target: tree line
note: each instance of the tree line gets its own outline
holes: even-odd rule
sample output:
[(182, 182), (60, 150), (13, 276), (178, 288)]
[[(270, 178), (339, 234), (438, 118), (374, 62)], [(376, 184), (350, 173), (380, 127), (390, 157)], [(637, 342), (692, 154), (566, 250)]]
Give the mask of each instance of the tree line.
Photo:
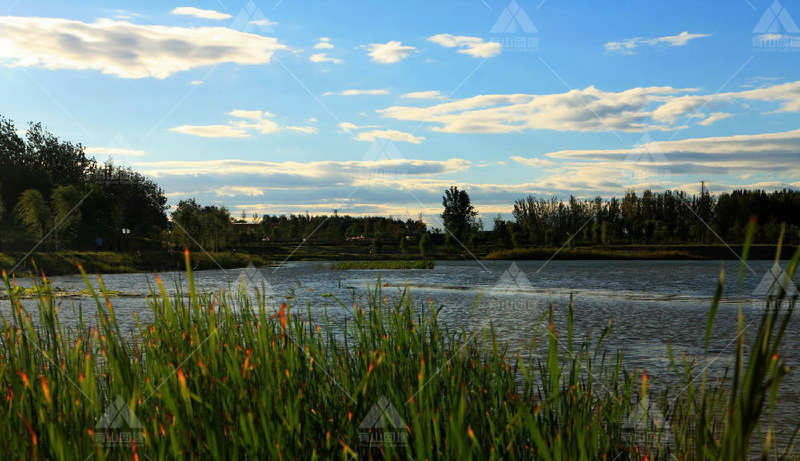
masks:
[(180, 201), (169, 216), (166, 196), (156, 182), (129, 168), (115, 166), (111, 160), (101, 164), (86, 156), (84, 146), (59, 139), (38, 123), (31, 123), (26, 130), (18, 130), (11, 121), (0, 116), (0, 251), (26, 251), (40, 241), (40, 250), (62, 249), (153, 250), (190, 248), (216, 251), (302, 243), (309, 246), (362, 246), (372, 253), (381, 253), (388, 247), (395, 251), (428, 255), (432, 248), (453, 249), (468, 247), (521, 248), (531, 246), (560, 246), (567, 243), (573, 246), (717, 243), (719, 237), (732, 244), (744, 242), (746, 225), (754, 216), (757, 221), (756, 243), (775, 243), (785, 224), (785, 243), (800, 244), (800, 192), (788, 189), (771, 192), (760, 190), (736, 190), (714, 196), (704, 190), (698, 195), (679, 191), (628, 190), (623, 197), (589, 199), (527, 196), (514, 201), (509, 220), (497, 214), (491, 231), (486, 231), (468, 192), (452, 185), (442, 196), (442, 212), (430, 228), (421, 215), (416, 220), (376, 216), (321, 215), (295, 214), (233, 217), (225, 206), (198, 204), (194, 198)]
[(48, 131), (39, 123), (32, 123), (24, 130), (17, 129), (13, 122), (0, 116), (0, 249), (24, 251), (41, 241), (40, 249), (72, 248), (77, 249), (99, 248), (121, 250), (127, 241), (136, 241), (139, 246), (159, 245), (160, 233), (167, 227), (166, 197), (160, 187), (152, 180), (131, 169), (116, 166), (110, 161), (100, 164), (95, 159), (86, 156), (84, 146), (62, 140)]
[(580, 200), (573, 196), (566, 200), (529, 196), (515, 201), (512, 212), (513, 220), (507, 221), (500, 216), (495, 218), (494, 227), (497, 240), (514, 247), (529, 246), (560, 246), (568, 241), (572, 245), (678, 244), (702, 244), (719, 243), (720, 238), (729, 243), (740, 243), (744, 242), (747, 223), (755, 218), (757, 226), (754, 241), (758, 243), (776, 243), (785, 223), (785, 243), (800, 244), (800, 192), (790, 189), (769, 192), (762, 190), (740, 190), (715, 195), (704, 190), (699, 194), (690, 195), (682, 191), (667, 190), (662, 192), (628, 190), (622, 198)]

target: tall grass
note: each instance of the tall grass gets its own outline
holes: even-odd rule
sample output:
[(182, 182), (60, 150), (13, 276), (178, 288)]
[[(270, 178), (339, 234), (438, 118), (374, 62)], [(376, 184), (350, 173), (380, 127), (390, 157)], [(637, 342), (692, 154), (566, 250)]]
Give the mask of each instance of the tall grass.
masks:
[[(83, 316), (72, 328), (59, 323), (55, 299), (43, 277), (35, 322), (23, 308), (10, 280), (3, 275), (13, 312), (0, 329), (0, 390), (2, 397), (0, 452), (3, 459), (409, 459), (535, 459), (558, 460), (601, 459), (738, 459), (755, 450), (769, 460), (788, 456), (791, 448), (777, 446), (768, 416), (775, 406), (778, 385), (788, 371), (779, 354), (792, 306), (774, 304), (759, 318), (757, 329), (747, 330), (741, 317), (735, 364), (725, 379), (696, 378), (697, 364), (672, 362), (685, 374), (685, 390), (677, 395), (660, 394), (649, 400), (647, 377), (624, 369), (621, 355), (603, 347), (606, 330), (595, 339), (574, 337), (571, 305), (566, 306), (567, 329), (557, 332), (554, 309), (549, 310), (540, 341), (531, 342), (528, 354), (512, 355), (496, 337), (491, 326), (476, 330), (449, 328), (440, 323), (434, 305), (415, 305), (408, 293), (395, 300), (384, 296), (378, 283), (364, 305), (340, 306), (349, 316), (344, 328), (325, 317), (315, 321), (309, 306), (272, 306), (264, 296), (250, 296), (243, 290), (223, 294), (198, 292), (188, 265), (188, 290), (171, 297), (159, 279), (148, 301), (155, 321), (124, 333), (116, 320), (112, 299), (99, 278), (97, 292), (84, 274), (96, 306), (96, 316)], [(118, 395), (127, 403), (142, 427), (98, 428), (102, 415)], [(630, 424), (632, 415), (649, 413), (656, 402), (670, 425)], [(369, 428), (359, 428), (377, 404), (388, 412)], [(710, 333), (721, 294), (719, 289), (709, 316)], [(793, 274), (798, 262), (795, 256), (788, 270)], [(132, 443), (117, 443), (128, 434)]]

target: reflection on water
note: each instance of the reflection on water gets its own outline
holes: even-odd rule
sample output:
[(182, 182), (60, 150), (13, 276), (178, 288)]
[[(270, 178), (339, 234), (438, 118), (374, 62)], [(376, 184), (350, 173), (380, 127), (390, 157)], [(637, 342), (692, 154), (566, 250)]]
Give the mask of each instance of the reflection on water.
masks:
[[(368, 285), (374, 289), (379, 276), (383, 295), (400, 296), (407, 287), (417, 303), (441, 307), (440, 320), (475, 331), (491, 323), (499, 340), (506, 344), (511, 352), (525, 352), (533, 341), (543, 342), (542, 317), (550, 306), (555, 308), (555, 325), (563, 332), (567, 306), (571, 298), (573, 303), (576, 341), (590, 334), (596, 339), (609, 324), (614, 328), (606, 340), (610, 349), (623, 351), (628, 369), (646, 370), (656, 387), (664, 387), (673, 379), (668, 372), (668, 346), (672, 346), (674, 355), (697, 359), (700, 371), (706, 366), (712, 375), (720, 375), (730, 361), (737, 330), (736, 318), (739, 307), (743, 307), (747, 324), (758, 317), (752, 311), (751, 294), (761, 278), (773, 264), (769, 261), (750, 262), (740, 283), (738, 277), (740, 267), (736, 262), (658, 261), (552, 261), (544, 267), (542, 261), (485, 261), (482, 265), (475, 262), (438, 262), (434, 270), (356, 271), (332, 271), (328, 263), (294, 262), (278, 267), (261, 268), (256, 274), (273, 295), (270, 299), (275, 308), (289, 295), (294, 306), (310, 307), (312, 316), (326, 312), (334, 323), (343, 323), (349, 316), (353, 303), (364, 304)], [(145, 298), (154, 282), (153, 274), (112, 274), (103, 276), (107, 288), (122, 294), (113, 301), (123, 331), (134, 327), (134, 313), (145, 324), (152, 319)], [(782, 388), (778, 418), (788, 427), (796, 424), (800, 406), (800, 377), (793, 371)], [(705, 355), (703, 341), (708, 312), (721, 268), (725, 269), (727, 282), (713, 335), (710, 354)], [(197, 286), (200, 290), (213, 291), (241, 282), (242, 270), (196, 271)], [(784, 354), (789, 365), (796, 366), (800, 361), (798, 321), (793, 321), (787, 333)], [(79, 298), (60, 298), (60, 316), (64, 322), (74, 322), (79, 304), (90, 313), (94, 301)], [(53, 286), (69, 291), (81, 290), (85, 285), (79, 275), (51, 278)], [(183, 273), (167, 273), (161, 276), (170, 292), (187, 285)], [(9, 310), (8, 300), (3, 300), (0, 312), (7, 317)], [(19, 285), (32, 286), (32, 280), (19, 280)], [(26, 301), (27, 307), (34, 308), (33, 301)]]

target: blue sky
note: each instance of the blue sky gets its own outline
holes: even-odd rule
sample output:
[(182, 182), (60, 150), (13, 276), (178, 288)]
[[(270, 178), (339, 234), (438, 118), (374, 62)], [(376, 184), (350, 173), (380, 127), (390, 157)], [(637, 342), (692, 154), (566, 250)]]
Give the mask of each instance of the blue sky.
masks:
[(800, 18), (800, 2), (653, 2), (570, 3), (557, 0), (398, 2), (240, 2), (61, 2), (18, 0), (0, 4), (0, 113), (23, 127), (27, 121), (41, 121), (61, 137), (85, 144), (92, 155), (131, 166), (158, 179), (174, 203), (185, 197), (227, 205), (235, 213), (330, 212), (414, 216), (439, 212), (441, 192), (452, 183), (468, 189), (484, 218), (510, 211), (514, 199), (528, 195), (620, 196), (627, 189), (678, 187), (695, 192), (703, 179), (714, 192), (741, 187), (779, 188), (799, 185), (800, 31), (790, 18)]

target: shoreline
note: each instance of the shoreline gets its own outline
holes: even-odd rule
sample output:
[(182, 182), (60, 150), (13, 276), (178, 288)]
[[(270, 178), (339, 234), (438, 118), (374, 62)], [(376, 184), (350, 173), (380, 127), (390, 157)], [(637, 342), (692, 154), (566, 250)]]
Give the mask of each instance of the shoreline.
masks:
[[(542, 247), (537, 248), (485, 250), (476, 252), (475, 256), (482, 260), (610, 260), (635, 261), (676, 260), (736, 260), (743, 255), (743, 245), (710, 245), (700, 246), (663, 245), (644, 245), (638, 246), (584, 247), (562, 249)], [(89, 273), (120, 273), (180, 271), (186, 267), (183, 252), (144, 252), (140, 253), (56, 251), (52, 252), (39, 252), (29, 255), (13, 273), (18, 277), (39, 274), (42, 269), (47, 276), (79, 274), (78, 263)], [(342, 253), (310, 251), (291, 256), (290, 261), (351, 262), (447, 260), (452, 261), (473, 259), (469, 253), (443, 253), (435, 252), (425, 258), (418, 254), (391, 253), (375, 255), (360, 253)], [(269, 265), (284, 260), (289, 254), (280, 252), (260, 253), (228, 252), (215, 252), (208, 254), (201, 252), (191, 252), (193, 270), (203, 270), (220, 268), (231, 269), (246, 267), (250, 262), (257, 266)], [(748, 260), (774, 260), (778, 247), (774, 245), (752, 245), (749, 250)], [(27, 254), (19, 252), (0, 253), (0, 269), (10, 272)], [(782, 247), (781, 259), (790, 259), (797, 249), (793, 247)]]

